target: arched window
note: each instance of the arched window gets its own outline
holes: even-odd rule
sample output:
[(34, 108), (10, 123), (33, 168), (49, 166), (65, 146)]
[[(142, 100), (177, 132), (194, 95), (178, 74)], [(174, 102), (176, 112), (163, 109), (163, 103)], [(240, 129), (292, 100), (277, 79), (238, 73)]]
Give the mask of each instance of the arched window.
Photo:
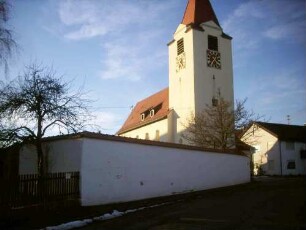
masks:
[(155, 140), (158, 141), (160, 141), (160, 134), (159, 130), (156, 130)]

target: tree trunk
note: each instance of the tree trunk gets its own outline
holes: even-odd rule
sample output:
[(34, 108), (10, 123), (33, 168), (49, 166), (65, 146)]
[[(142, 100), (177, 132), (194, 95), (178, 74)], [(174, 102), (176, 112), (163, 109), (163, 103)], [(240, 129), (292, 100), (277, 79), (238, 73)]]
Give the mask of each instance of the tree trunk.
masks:
[(45, 162), (45, 158), (43, 153), (41, 140), (37, 140), (36, 143), (37, 157), (38, 163), (37, 161), (38, 175), (39, 175), (38, 180), (38, 192), (39, 200), (42, 201), (42, 202), (45, 207), (46, 201), (46, 190), (47, 192), (46, 185), (46, 177)]
[(45, 161), (43, 152), (42, 148), (42, 144), (40, 140), (37, 140), (36, 143), (37, 159), (38, 160), (37, 165), (38, 163), (37, 167), (39, 176), (42, 177), (44, 176), (46, 172), (45, 171)]

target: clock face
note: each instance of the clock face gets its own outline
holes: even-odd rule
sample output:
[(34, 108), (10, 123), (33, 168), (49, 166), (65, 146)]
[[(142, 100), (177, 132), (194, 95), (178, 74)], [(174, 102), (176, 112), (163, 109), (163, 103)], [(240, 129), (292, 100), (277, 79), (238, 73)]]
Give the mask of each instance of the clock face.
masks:
[(178, 72), (186, 67), (186, 62), (185, 53), (182, 53), (176, 57), (176, 72)]
[(219, 52), (218, 51), (208, 50), (207, 51), (207, 65), (208, 67), (212, 67), (217, 69), (221, 69), (221, 57)]

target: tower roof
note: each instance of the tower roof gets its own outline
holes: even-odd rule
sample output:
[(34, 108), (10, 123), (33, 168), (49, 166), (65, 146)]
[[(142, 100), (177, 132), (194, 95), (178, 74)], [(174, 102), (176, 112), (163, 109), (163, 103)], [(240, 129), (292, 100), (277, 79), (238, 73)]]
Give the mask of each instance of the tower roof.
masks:
[(194, 24), (195, 26), (199, 26), (200, 24), (211, 20), (216, 23), (219, 27), (221, 27), (216, 16), (211, 4), (209, 0), (189, 0), (181, 23), (185, 25)]

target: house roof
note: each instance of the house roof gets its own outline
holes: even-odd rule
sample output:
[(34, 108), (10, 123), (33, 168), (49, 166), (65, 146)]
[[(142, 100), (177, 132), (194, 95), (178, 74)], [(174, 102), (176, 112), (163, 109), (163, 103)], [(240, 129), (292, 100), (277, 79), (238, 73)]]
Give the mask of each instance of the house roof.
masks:
[[(143, 126), (166, 118), (170, 111), (169, 108), (169, 88), (166, 88), (162, 90), (137, 103), (136, 105), (121, 128), (117, 133), (118, 134), (122, 134), (124, 133)], [(153, 108), (154, 112), (154, 114), (155, 115), (151, 116), (150, 112)], [(142, 119), (142, 113), (144, 117), (144, 119)]]
[(214, 11), (209, 0), (189, 0), (187, 6), (185, 10), (184, 16), (181, 23), (185, 25), (187, 25), (191, 24), (197, 26), (198, 26), (202, 23), (207, 22), (212, 20), (213, 21), (220, 27), (221, 27)]
[(254, 123), (258, 125), (261, 127), (265, 130), (269, 132), (280, 140), (285, 141), (290, 141), (301, 142), (306, 143), (306, 126), (289, 125), (283, 124), (270, 123), (262, 122), (256, 122)]

